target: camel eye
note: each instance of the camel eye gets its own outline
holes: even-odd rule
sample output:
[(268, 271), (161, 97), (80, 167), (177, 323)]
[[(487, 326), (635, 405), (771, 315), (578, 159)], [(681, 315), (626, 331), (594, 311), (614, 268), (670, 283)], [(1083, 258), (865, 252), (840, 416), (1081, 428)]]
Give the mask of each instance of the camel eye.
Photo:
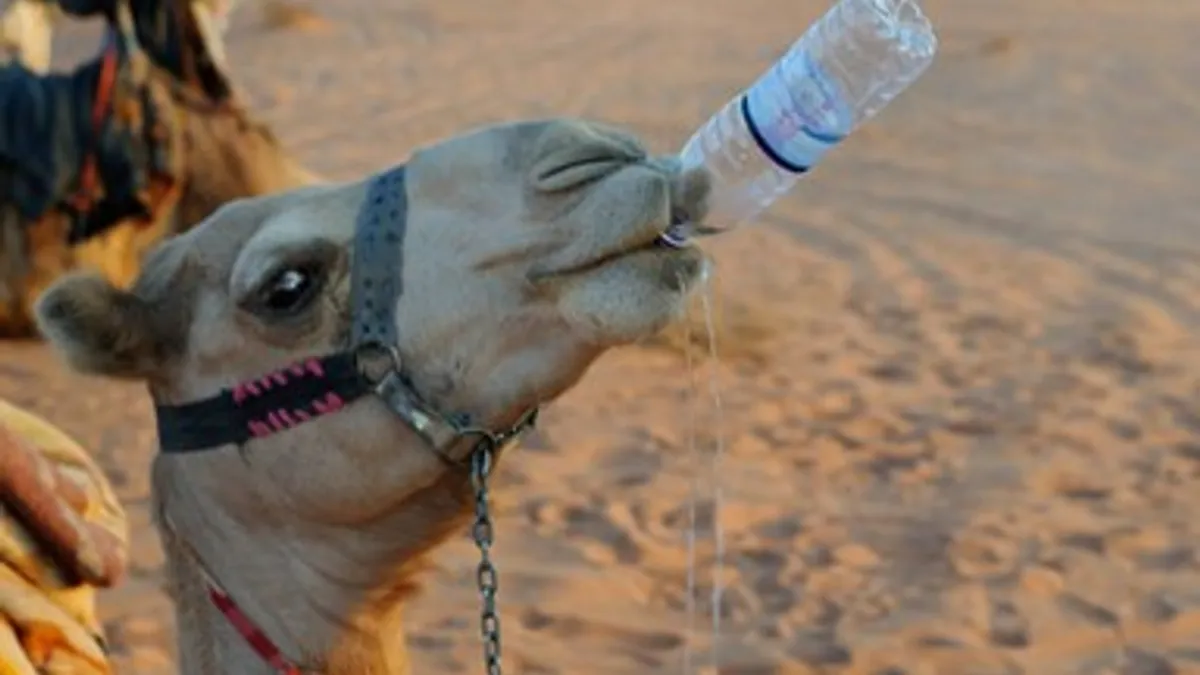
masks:
[(257, 310), (271, 318), (284, 318), (296, 315), (308, 308), (318, 296), (322, 286), (322, 278), (319, 267), (315, 265), (285, 267), (269, 277), (261, 287), (256, 299)]

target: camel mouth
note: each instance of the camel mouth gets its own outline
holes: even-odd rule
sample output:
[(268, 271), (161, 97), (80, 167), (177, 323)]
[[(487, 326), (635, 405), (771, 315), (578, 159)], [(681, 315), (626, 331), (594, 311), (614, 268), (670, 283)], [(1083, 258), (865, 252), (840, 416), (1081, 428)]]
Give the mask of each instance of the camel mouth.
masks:
[(634, 245), (588, 258), (583, 261), (546, 270), (536, 270), (529, 274), (530, 281), (537, 282), (582, 276), (599, 270), (635, 255), (647, 254), (665, 256), (691, 256), (695, 247), (693, 243), (686, 239), (675, 240), (668, 237), (666, 232), (654, 234), (654, 238)]

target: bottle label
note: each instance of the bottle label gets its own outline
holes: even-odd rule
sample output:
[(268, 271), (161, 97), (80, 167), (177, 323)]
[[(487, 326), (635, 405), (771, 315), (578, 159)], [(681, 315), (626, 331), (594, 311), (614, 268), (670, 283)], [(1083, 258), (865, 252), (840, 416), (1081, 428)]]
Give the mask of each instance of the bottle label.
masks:
[(799, 173), (816, 165), (820, 158), (849, 133), (852, 123), (852, 113), (840, 94), (837, 84), (801, 49), (788, 54), (763, 75), (746, 93), (742, 101), (742, 112), (752, 133), (764, 152), (783, 168)]

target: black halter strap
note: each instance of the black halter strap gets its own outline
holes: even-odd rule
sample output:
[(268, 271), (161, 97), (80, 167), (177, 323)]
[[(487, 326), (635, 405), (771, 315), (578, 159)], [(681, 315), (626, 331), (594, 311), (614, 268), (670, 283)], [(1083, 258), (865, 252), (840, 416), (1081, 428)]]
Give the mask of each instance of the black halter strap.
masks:
[(361, 373), (355, 355), (347, 352), (308, 361), (241, 383), (210, 398), (177, 406), (155, 406), (160, 450), (165, 453), (184, 453), (202, 451), (230, 444), (239, 444), (289, 428), (318, 416), (339, 410), (347, 404), (371, 392), (371, 385)]
[[(364, 350), (373, 349), (391, 354), (396, 342), (395, 305), (402, 288), (402, 249), (407, 217), (407, 200), (404, 165), (377, 174), (370, 182), (365, 201), (356, 222), (352, 287), (353, 319), (350, 350), (324, 357), (306, 360), (224, 390), (210, 398), (182, 405), (155, 407), (161, 451), (168, 453), (194, 452), (246, 441), (287, 429), (321, 415), (339, 410), (350, 402), (376, 390), (377, 385), (364, 375), (358, 358)], [(394, 409), (398, 404), (416, 411), (421, 408), (407, 387), (392, 385), (385, 396)], [(387, 381), (400, 375), (388, 373)], [(417, 423), (426, 421), (418, 414)]]
[(353, 323), (351, 334), (352, 345), (359, 348), (369, 346), (386, 347), (397, 344), (395, 314), (396, 302), (402, 291), (403, 258), (402, 251), (407, 219), (407, 200), (404, 165), (376, 176), (371, 182), (365, 203), (359, 213), (356, 228), (352, 289)]

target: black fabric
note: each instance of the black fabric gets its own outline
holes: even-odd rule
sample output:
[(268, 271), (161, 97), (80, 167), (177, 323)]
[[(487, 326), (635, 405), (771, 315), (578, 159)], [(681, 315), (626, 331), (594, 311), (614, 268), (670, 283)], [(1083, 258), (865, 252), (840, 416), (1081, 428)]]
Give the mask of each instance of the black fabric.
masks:
[(98, 60), (67, 74), (37, 75), (18, 63), (0, 66), (0, 201), (15, 204), (21, 216), (30, 221), (41, 217), (56, 203), (65, 199), (74, 188), (80, 166), (92, 140), (90, 117), (94, 91), (99, 78), (100, 64)]
[(315, 418), (312, 402), (334, 392), (346, 405), (371, 391), (370, 384), (359, 370), (356, 358), (350, 353), (341, 353), (319, 360), (324, 370), (324, 377), (293, 377), (287, 385), (276, 386), (237, 404), (232, 390), (224, 390), (216, 396), (189, 404), (156, 407), (157, 426), (161, 450), (165, 453), (185, 453), (211, 449), (228, 444), (242, 444), (254, 437), (250, 423), (266, 419), (272, 413), (282, 409), (292, 413), (299, 410)]
[[(93, 109), (102, 65), (98, 59), (66, 74), (37, 75), (18, 63), (0, 66), (0, 202), (14, 205), (26, 223), (32, 223), (56, 208), (71, 216), (70, 240), (72, 244), (99, 233), (125, 218), (150, 215), (142, 196), (151, 170), (167, 171), (167, 157), (162, 152), (152, 153), (148, 146), (161, 143), (149, 137), (168, 111), (157, 110), (145, 91), (135, 94), (145, 124), (133, 130), (111, 118), (111, 103), (98, 134), (93, 128)], [(95, 157), (97, 185), (103, 196), (87, 213), (77, 213), (69, 202), (79, 189), (83, 166), (89, 155)], [(114, 86), (111, 99), (118, 100), (120, 86)]]

